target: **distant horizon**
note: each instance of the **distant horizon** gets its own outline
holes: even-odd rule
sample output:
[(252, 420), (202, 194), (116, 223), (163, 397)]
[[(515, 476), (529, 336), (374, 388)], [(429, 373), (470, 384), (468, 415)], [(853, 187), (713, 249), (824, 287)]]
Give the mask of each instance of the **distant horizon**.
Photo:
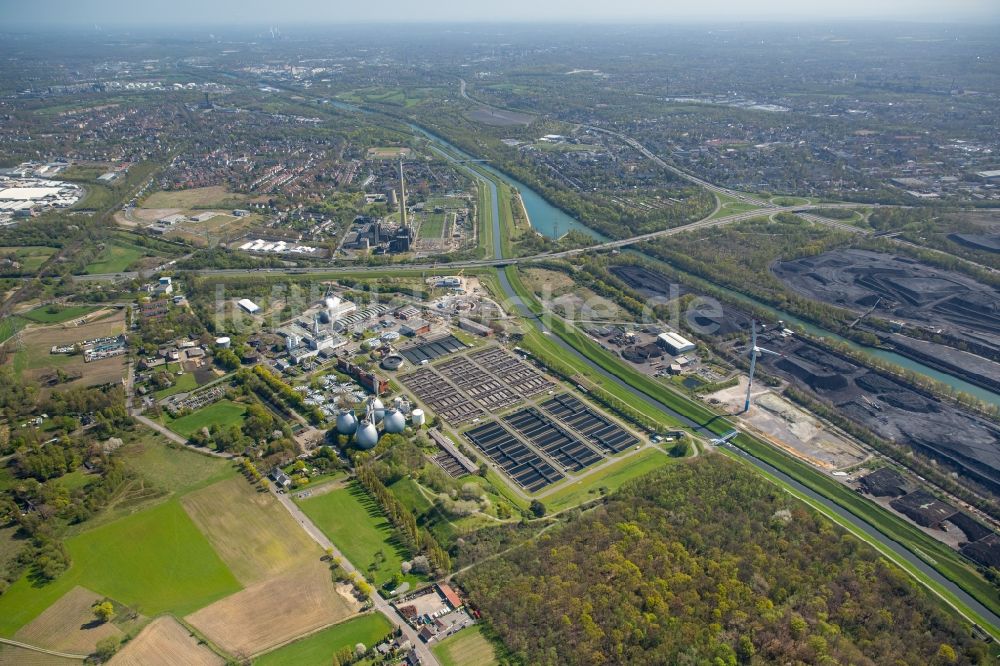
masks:
[(373, 0), (363, 5), (336, 7), (320, 0), (286, 0), (279, 5), (265, 0), (175, 0), (167, 12), (160, 4), (150, 5), (122, 0), (93, 0), (89, 2), (50, 0), (42, 11), (25, 3), (0, 5), (0, 22), (6, 27), (90, 27), (97, 26), (230, 27), (281, 24), (289, 26), (459, 24), (543, 24), (547, 25), (612, 24), (616, 25), (645, 24), (772, 23), (887, 22), (912, 23), (1000, 24), (1000, 3), (995, 0), (867, 0), (746, 0), (703, 0), (695, 6), (673, 0), (620, 0), (612, 6), (596, 0), (508, 0), (502, 5), (473, 5), (455, 0), (429, 0), (418, 5), (398, 0)]
[(281, 36), (289, 36), (333, 28), (369, 28), (388, 29), (414, 27), (478, 28), (564, 27), (665, 28), (734, 28), (742, 26), (849, 27), (859, 26), (972, 27), (987, 28), (1000, 27), (1000, 14), (987, 20), (974, 18), (945, 20), (932, 18), (853, 18), (835, 17), (818, 19), (731, 18), (716, 20), (696, 18), (671, 20), (639, 19), (626, 20), (580, 19), (571, 21), (551, 19), (497, 21), (485, 20), (427, 20), (381, 21), (366, 19), (335, 21), (250, 21), (239, 23), (220, 21), (198, 23), (160, 21), (152, 26), (148, 21), (52, 22), (2, 20), (0, 35), (27, 30), (41, 32), (55, 31), (97, 34), (121, 30), (151, 33), (174, 31), (194, 32), (207, 30), (215, 32), (243, 32), (257, 30), (265, 32), (271, 28), (286, 32)]

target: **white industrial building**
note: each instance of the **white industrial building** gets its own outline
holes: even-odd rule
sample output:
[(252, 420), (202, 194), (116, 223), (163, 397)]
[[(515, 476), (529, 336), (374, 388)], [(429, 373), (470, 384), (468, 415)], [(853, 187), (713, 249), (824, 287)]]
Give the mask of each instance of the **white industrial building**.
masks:
[(696, 347), (694, 343), (673, 332), (661, 332), (657, 337), (657, 343), (673, 355), (681, 354), (689, 351), (693, 351)]
[[(76, 203), (81, 198), (83, 190), (75, 184), (39, 178), (21, 177), (12, 178), (0, 176), (0, 223), (8, 221), (11, 217), (30, 216), (33, 211), (40, 211), (53, 208), (66, 208)], [(7, 174), (18, 174), (19, 170), (7, 170)], [(27, 171), (33, 172), (34, 166)]]
[(184, 222), (189, 218), (181, 214), (173, 214), (158, 219), (157, 222), (158, 223), (165, 226), (172, 226)]
[(256, 239), (248, 241), (239, 246), (239, 249), (248, 252), (266, 253), (287, 254), (300, 254), (309, 255), (319, 253), (319, 248), (296, 244), (290, 244), (284, 241), (267, 241), (263, 239)]
[(237, 301), (237, 305), (250, 314), (257, 314), (261, 309), (258, 305), (248, 299), (244, 298)]

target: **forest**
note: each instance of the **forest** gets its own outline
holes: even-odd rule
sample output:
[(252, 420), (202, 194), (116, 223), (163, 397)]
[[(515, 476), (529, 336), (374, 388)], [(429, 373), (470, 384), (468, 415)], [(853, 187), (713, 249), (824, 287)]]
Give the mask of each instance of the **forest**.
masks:
[(553, 665), (600, 664), (905, 664), (996, 663), (986, 644), (972, 638), (968, 628), (944, 613), (920, 586), (869, 548), (737, 462), (715, 455), (661, 469), (622, 488), (598, 508), (460, 576), (459, 581), (516, 663)]

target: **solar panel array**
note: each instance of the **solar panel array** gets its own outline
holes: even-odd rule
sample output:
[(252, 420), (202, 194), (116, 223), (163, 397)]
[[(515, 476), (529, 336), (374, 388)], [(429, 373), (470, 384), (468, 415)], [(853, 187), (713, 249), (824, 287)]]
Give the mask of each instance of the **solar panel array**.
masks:
[(555, 397), (541, 405), (543, 409), (588, 439), (589, 442), (610, 453), (618, 453), (638, 443), (637, 438), (607, 418), (593, 410), (577, 398), (569, 394), (564, 394)]
[(566, 470), (577, 472), (601, 460), (603, 456), (535, 408), (528, 407), (504, 418), (504, 422), (517, 430), (533, 445)]
[(496, 421), (491, 422), (474, 428), (466, 432), (465, 436), (480, 450), (503, 469), (515, 482), (529, 492), (535, 492), (563, 478), (562, 474), (536, 453), (526, 446)]

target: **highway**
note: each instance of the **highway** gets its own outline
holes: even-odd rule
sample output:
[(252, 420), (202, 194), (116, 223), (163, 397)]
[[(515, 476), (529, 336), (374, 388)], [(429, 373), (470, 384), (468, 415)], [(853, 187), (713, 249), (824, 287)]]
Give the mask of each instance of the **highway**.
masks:
[[(370, 266), (328, 266), (293, 268), (225, 269), (195, 269), (187, 272), (204, 276), (235, 276), (269, 274), (324, 274), (370, 272), (383, 272), (391, 270), (409, 270), (438, 272), (483, 267), (496, 267), (565, 258), (585, 253), (618, 249), (647, 241), (700, 229), (715, 227), (782, 212), (803, 213), (812, 210), (828, 208), (852, 208), (872, 207), (867, 204), (839, 203), (818, 205), (812, 204), (793, 206), (770, 206), (763, 210), (747, 211), (716, 218), (707, 218), (683, 225), (622, 239), (609, 241), (586, 247), (515, 258), (503, 258), (495, 249), (494, 256), (500, 258), (442, 263), (413, 263)], [(161, 271), (163, 266), (149, 271), (78, 275), (72, 277), (76, 282), (129, 280), (140, 278), (149, 278)], [(810, 216), (814, 221), (858, 232), (862, 230), (843, 223), (816, 216)]]

